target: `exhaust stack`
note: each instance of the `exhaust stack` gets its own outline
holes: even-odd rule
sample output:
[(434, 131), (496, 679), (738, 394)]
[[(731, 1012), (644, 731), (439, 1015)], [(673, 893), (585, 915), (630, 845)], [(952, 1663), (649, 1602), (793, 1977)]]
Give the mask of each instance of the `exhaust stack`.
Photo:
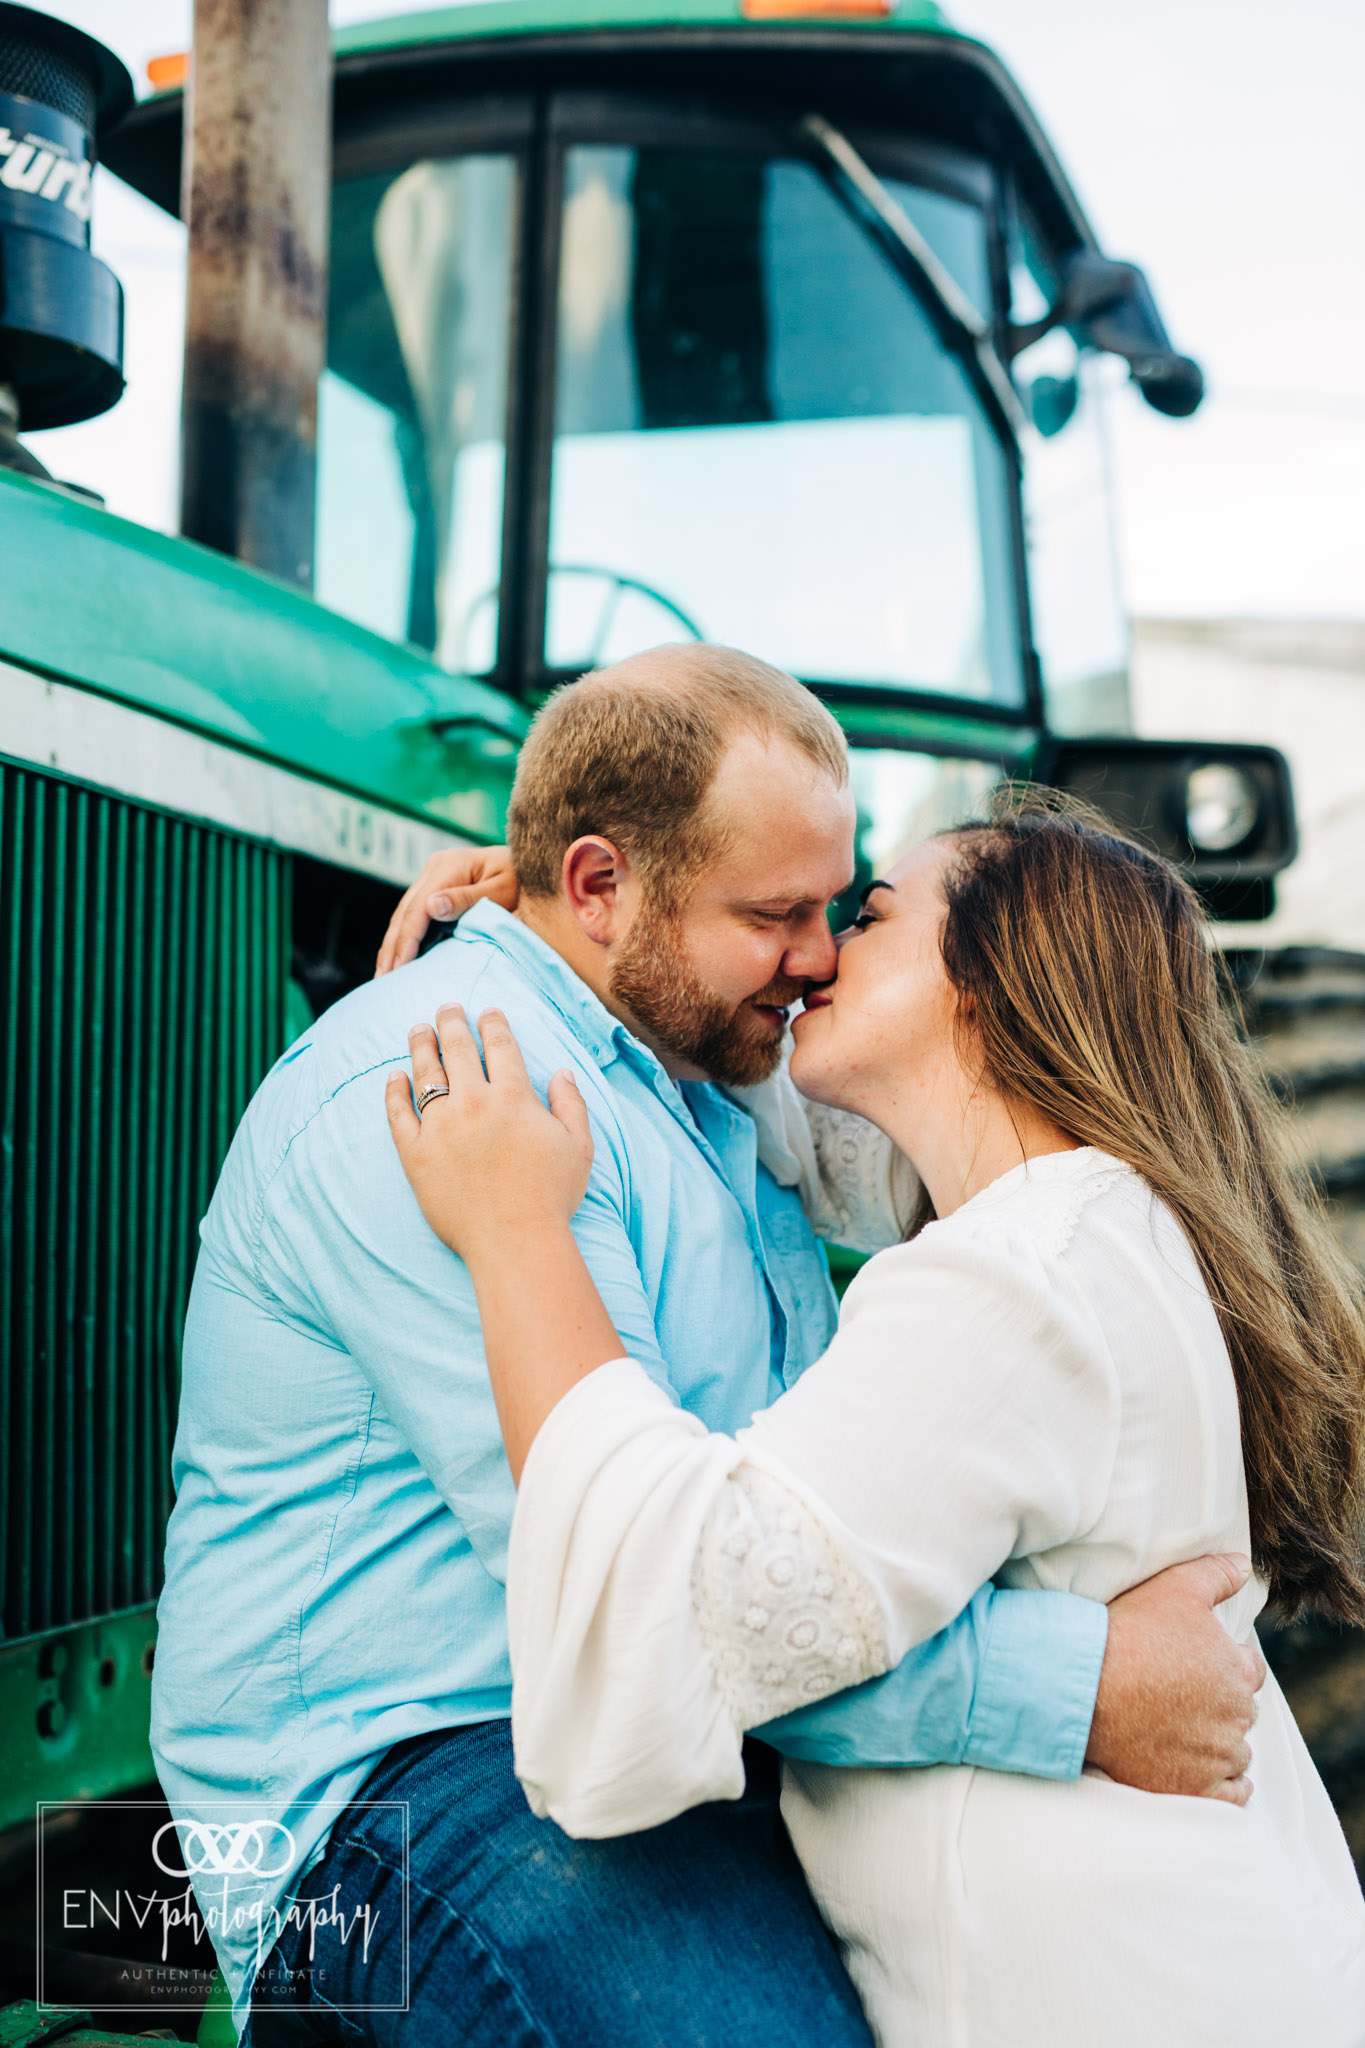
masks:
[(182, 430), (181, 523), (185, 535), (309, 590), (313, 579), (317, 389), (325, 358), (331, 139), (331, 63), (326, 0), (195, 0), (192, 61), (186, 104), (183, 206), (190, 234)]

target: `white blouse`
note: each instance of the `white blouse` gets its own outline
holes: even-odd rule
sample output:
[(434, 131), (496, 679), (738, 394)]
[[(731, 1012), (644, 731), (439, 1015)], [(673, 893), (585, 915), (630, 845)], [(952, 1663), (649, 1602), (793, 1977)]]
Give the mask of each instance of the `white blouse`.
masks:
[[(831, 1349), (737, 1438), (708, 1434), (627, 1358), (594, 1371), (559, 1403), (535, 1440), (522, 1477), (510, 1548), (508, 1587), (516, 1767), (533, 1809), (581, 1836), (652, 1827), (694, 1803), (741, 1794), (743, 1729), (881, 1672), (952, 1619), (985, 1581), (1073, 1590), (1104, 1602), (1167, 1564), (1213, 1550), (1250, 1549), (1235, 1386), (1218, 1322), (1182, 1231), (1134, 1173), (1118, 1161), (1086, 1148), (1021, 1165), (950, 1217), (873, 1258), (851, 1285)], [(881, 2042), (918, 2047), (1115, 2048), (1238, 2040), (1241, 2048), (1359, 2048), (1365, 2041), (1365, 1909), (1336, 1820), (1273, 1679), (1263, 1695), (1250, 1807), (1139, 1794), (1092, 1773), (1067, 1786), (952, 1767), (903, 1772), (788, 1765), (782, 1805), (794, 1842)], [(1265, 1593), (1255, 1582), (1219, 1611), (1234, 1636), (1248, 1638)]]

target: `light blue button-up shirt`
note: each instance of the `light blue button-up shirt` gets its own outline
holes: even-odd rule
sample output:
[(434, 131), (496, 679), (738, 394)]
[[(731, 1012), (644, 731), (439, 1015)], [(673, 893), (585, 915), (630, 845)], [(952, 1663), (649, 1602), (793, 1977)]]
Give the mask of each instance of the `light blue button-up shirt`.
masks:
[[(752, 1119), (713, 1086), (676, 1083), (550, 948), (515, 918), (484, 903), (427, 956), (338, 1003), (274, 1066), (240, 1125), (205, 1222), (188, 1318), (153, 1699), (153, 1744), (162, 1784), (178, 1819), (262, 1818), (288, 1828), (293, 1857), (196, 1885), (241, 2021), (257, 1964), (273, 1944), (279, 1902), (323, 1851), (331, 1823), (389, 1746), (419, 1734), (511, 1712), (503, 1581), (514, 1494), (486, 1374), (474, 1293), (465, 1267), (427, 1229), (399, 1165), (382, 1104), (386, 1076), (407, 1058), (406, 1030), (448, 1000), (507, 1012), (539, 1090), (558, 1067), (572, 1068), (589, 1109), (596, 1151), (588, 1194), (573, 1227), (626, 1350), (709, 1429), (733, 1432), (778, 1395), (827, 1346), (837, 1315), (825, 1265), (796, 1199), (759, 1164)], [(886, 1676), (763, 1730), (786, 1753), (829, 1761), (906, 1764), (967, 1761), (1061, 1778), (1080, 1770), (1104, 1650), (1105, 1609), (1068, 1595), (983, 1589), (957, 1623)]]

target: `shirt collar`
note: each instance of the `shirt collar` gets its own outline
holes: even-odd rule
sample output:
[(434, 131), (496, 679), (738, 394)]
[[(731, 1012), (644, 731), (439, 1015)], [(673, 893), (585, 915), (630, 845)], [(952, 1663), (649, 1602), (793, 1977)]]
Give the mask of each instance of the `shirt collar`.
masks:
[(654, 1055), (616, 1018), (555, 950), (516, 917), (486, 898), (464, 915), (457, 928), (456, 939), (476, 939), (500, 952), (556, 1011), (600, 1066), (605, 1067), (622, 1056), (651, 1074), (657, 1073), (672, 1091), (673, 1084)]
[[(602, 1070), (619, 1060), (633, 1068), (728, 1185), (733, 1186), (733, 1173), (743, 1172), (752, 1197), (753, 1162), (753, 1125), (748, 1113), (712, 1083), (675, 1083), (654, 1054), (617, 1019), (553, 948), (506, 910), (485, 898), (462, 916), (455, 937), (488, 945), (513, 964), (525, 981), (552, 1007)], [(737, 1142), (742, 1156), (730, 1158), (729, 1171), (716, 1147), (728, 1156)]]

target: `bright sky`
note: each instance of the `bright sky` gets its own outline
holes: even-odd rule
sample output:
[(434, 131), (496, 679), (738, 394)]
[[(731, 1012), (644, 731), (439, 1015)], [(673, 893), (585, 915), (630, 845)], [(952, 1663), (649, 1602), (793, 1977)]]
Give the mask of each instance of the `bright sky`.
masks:
[[(1365, 618), (1365, 241), (1361, 228), (1365, 135), (1357, 104), (1365, 65), (1365, 6), (1350, 0), (1141, 0), (949, 0), (953, 18), (1002, 54), (1043, 120), (1108, 252), (1144, 265), (1175, 343), (1203, 363), (1211, 394), (1193, 422), (1164, 421), (1125, 388), (1113, 408), (1123, 565), (1130, 608), (1140, 615)], [(175, 522), (174, 396), (179, 376), (183, 231), (106, 177), (96, 198), (95, 248), (122, 278), (127, 296), (126, 397), (105, 419), (32, 439), (56, 472), (102, 489), (114, 509), (163, 527)], [(49, 8), (115, 47), (143, 90), (148, 58), (188, 46), (191, 0), (47, 0)], [(413, 10), (411, 0), (332, 0), (336, 23)]]

